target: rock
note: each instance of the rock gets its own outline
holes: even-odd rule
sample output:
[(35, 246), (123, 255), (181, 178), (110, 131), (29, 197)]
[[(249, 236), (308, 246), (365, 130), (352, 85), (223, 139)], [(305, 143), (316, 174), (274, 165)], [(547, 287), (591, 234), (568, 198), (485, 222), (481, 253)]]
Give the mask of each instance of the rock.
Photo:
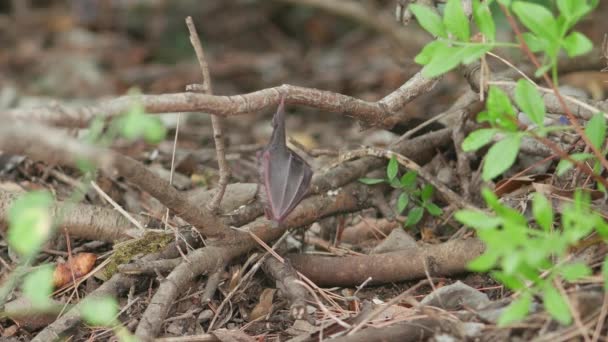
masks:
[(448, 310), (457, 310), (463, 307), (478, 309), (491, 303), (487, 295), (459, 281), (456, 282), (456, 283), (440, 288), (425, 297), (421, 302), (422, 305), (426, 305), (438, 307)]
[(378, 254), (391, 252), (418, 248), (416, 241), (407, 233), (402, 229), (395, 229), (391, 231), (391, 232), (387, 238), (386, 238), (372, 250), (371, 254)]

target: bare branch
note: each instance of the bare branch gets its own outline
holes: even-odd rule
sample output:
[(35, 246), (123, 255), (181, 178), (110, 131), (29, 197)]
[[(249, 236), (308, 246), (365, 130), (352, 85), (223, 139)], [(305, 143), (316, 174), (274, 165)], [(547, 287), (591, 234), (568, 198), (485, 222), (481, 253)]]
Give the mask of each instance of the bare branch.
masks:
[[(231, 174), (231, 171), (225, 156), (225, 147), (224, 138), (222, 130), (222, 117), (212, 114), (211, 119), (219, 169), (219, 178), (217, 190), (212, 200), (207, 206), (212, 212), (216, 212), (219, 207)], [(199, 64), (202, 71), (203, 81), (203, 88), (207, 94), (213, 94), (208, 65), (204, 53), (201, 42), (192, 19), (189, 15), (185, 20), (190, 33), (190, 40), (196, 53)]]
[(390, 127), (394, 124), (396, 112), (402, 109), (406, 103), (421, 94), (430, 91), (435, 85), (438, 79), (426, 79), (418, 72), (405, 84), (378, 102), (370, 102), (333, 92), (284, 84), (277, 87), (269, 88), (242, 95), (228, 96), (220, 96), (192, 93), (177, 93), (173, 94), (125, 96), (110, 100), (101, 101), (94, 105), (75, 107), (59, 105), (26, 109), (7, 110), (3, 116), (28, 122), (36, 121), (52, 125), (71, 127), (86, 127), (93, 118), (98, 117), (109, 119), (129, 110), (134, 103), (140, 102), (148, 113), (201, 112), (206, 112), (225, 117), (246, 114), (277, 106), (284, 95), (287, 104), (303, 105), (327, 112), (342, 113), (373, 126)]

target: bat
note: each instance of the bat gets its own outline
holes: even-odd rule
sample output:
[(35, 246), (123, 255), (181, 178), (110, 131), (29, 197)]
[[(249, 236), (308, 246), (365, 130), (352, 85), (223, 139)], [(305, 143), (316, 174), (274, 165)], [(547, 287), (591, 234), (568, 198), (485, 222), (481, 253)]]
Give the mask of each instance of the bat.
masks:
[(309, 187), (313, 172), (308, 163), (292, 150), (288, 148), (286, 143), (284, 97), (272, 119), (273, 132), (269, 143), (262, 151), (258, 152), (258, 166), (265, 197), (265, 209), (266, 217), (275, 221), (280, 225), (292, 210), (296, 207), (306, 194)]

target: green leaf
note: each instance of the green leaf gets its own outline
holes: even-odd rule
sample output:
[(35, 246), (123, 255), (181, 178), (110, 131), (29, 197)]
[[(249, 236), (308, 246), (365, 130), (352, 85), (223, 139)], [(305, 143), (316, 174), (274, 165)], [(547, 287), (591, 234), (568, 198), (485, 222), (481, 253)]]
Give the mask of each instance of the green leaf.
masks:
[(494, 136), (499, 130), (492, 128), (485, 128), (483, 129), (479, 129), (470, 133), (462, 142), (462, 146), (463, 151), (468, 152), (475, 151), (482, 147), (491, 142)]
[(439, 216), (443, 214), (443, 213), (442, 209), (438, 207), (435, 203), (431, 202), (428, 202), (423, 205), (432, 216)]
[(43, 308), (48, 307), (50, 303), (49, 298), (53, 291), (53, 267), (50, 265), (45, 265), (40, 267), (39, 267), (25, 277), (22, 287), (23, 293), (31, 302), (34, 307), (39, 308)]
[(462, 55), (460, 59), (456, 58), (456, 53), (460, 48), (447, 46), (442, 44), (435, 47), (433, 56), (432, 56), (430, 61), (424, 66), (421, 72), (424, 77), (430, 78), (438, 76), (443, 74), (453, 69), (459, 65), (462, 60)]
[(394, 178), (389, 180), (389, 185), (394, 188), (396, 189), (400, 189), (401, 187), (401, 185), (398, 179), (396, 177)]
[(395, 156), (392, 156), (389, 161), (387, 168), (387, 176), (389, 180), (393, 180), (397, 176), (399, 164)]
[[(518, 127), (514, 121), (515, 119), (515, 111), (507, 94), (499, 88), (495, 86), (490, 86), (486, 105), (487, 107), (487, 119), (493, 126), (497, 126), (512, 131), (517, 131)], [(478, 120), (482, 118), (478, 118)]]
[(602, 274), (604, 282), (603, 287), (604, 285), (604, 291), (607, 292), (608, 292), (608, 257), (607, 255), (602, 265)]
[(417, 224), (421, 219), (424, 213), (424, 209), (421, 207), (415, 207), (409, 211), (405, 226), (413, 226)]
[(571, 282), (575, 281), (592, 274), (591, 270), (585, 263), (581, 262), (574, 262), (576, 263), (565, 264), (559, 268), (559, 274), (566, 280)]
[(50, 209), (54, 199), (48, 191), (33, 191), (20, 196), (10, 207), (8, 217), (9, 221), (8, 242), (12, 248), (20, 254), (25, 256), (29, 256), (35, 254), (50, 235), (53, 221), (51, 216)]
[(484, 44), (474, 44), (476, 45), (471, 45), (463, 47), (462, 52), (463, 55), (462, 60), (462, 64), (469, 64), (476, 61), (487, 52), (491, 50), (491, 46)]
[(520, 267), (523, 263), (522, 254), (518, 253), (512, 253), (508, 255), (504, 255), (501, 261), (501, 268), (505, 274), (514, 276), (519, 274), (518, 272)]
[(544, 39), (539, 37), (534, 34), (529, 32), (526, 32), (522, 34), (522, 38), (523, 38), (526, 44), (532, 52), (539, 52), (543, 51), (547, 48), (548, 44), (547, 40)]
[(400, 182), (401, 186), (405, 189), (412, 189), (415, 184), (417, 176), (417, 172), (409, 170), (411, 171), (408, 171), (401, 177)]
[(535, 123), (540, 127), (544, 127), (545, 108), (543, 99), (535, 86), (528, 81), (521, 78), (517, 83), (515, 91), (515, 100), (520, 109)]
[(502, 220), (500, 218), (487, 215), (486, 213), (480, 211), (464, 209), (465, 210), (460, 210), (455, 213), (456, 220), (465, 225), (472, 227), (476, 229), (492, 229), (497, 227), (501, 224)]
[(84, 320), (89, 324), (96, 326), (110, 327), (116, 324), (117, 320), (116, 317), (119, 311), (119, 306), (116, 300), (111, 297), (94, 297), (92, 298), (88, 298), (84, 300), (80, 307), (80, 312)]
[(555, 20), (553, 15), (546, 7), (536, 4), (522, 1), (518, 1), (512, 5), (512, 9), (522, 23), (531, 31), (537, 35), (553, 42), (559, 40), (559, 34), (557, 22)]
[(447, 38), (447, 34), (443, 23), (440, 16), (433, 10), (429, 7), (421, 5), (415, 4), (411, 4), (408, 9), (413, 13), (421, 27), (425, 29), (428, 32), (437, 37)]
[(571, 17), (576, 10), (577, 4), (585, 1), (587, 0), (557, 0), (557, 6), (560, 12), (561, 13), (566, 17)]
[(557, 4), (558, 8), (562, 14), (572, 22), (576, 22), (583, 16), (593, 9), (587, 4), (585, 0), (557, 0)]
[(524, 292), (521, 296), (512, 302), (502, 313), (498, 321), (498, 326), (503, 327), (509, 324), (519, 321), (523, 319), (528, 315), (529, 311), (532, 301), (532, 296), (529, 292)]
[(482, 3), (478, 0), (473, 0), (473, 17), (476, 24), (482, 34), (491, 42), (495, 40), (496, 36), (496, 31), (495, 24), (493, 19), (492, 14), (487, 3)]
[(537, 192), (534, 196), (533, 201), (533, 214), (537, 223), (546, 231), (550, 231), (552, 226), (553, 220), (553, 212), (551, 203), (541, 194)]
[(444, 16), (443, 21), (444, 25), (450, 33), (451, 33), (461, 41), (468, 42), (470, 36), (470, 32), (468, 19), (463, 10), (461, 0), (448, 0), (445, 6), (444, 11)]
[(424, 65), (428, 64), (437, 53), (438, 49), (441, 49), (449, 46), (446, 43), (442, 41), (435, 40), (425, 45), (421, 51), (415, 58), (414, 60), (417, 64)]
[(477, 272), (486, 272), (494, 268), (498, 260), (499, 254), (495, 253), (485, 250), (487, 251), (467, 264), (467, 268), (472, 271)]
[(146, 127), (142, 123), (146, 118), (143, 105), (137, 101), (136, 103), (132, 104), (128, 112), (115, 121), (114, 123), (118, 128), (122, 136), (130, 140), (138, 139), (143, 133)]
[(360, 178), (359, 181), (360, 182), (367, 185), (373, 185), (383, 183), (387, 180), (384, 179), (376, 178)]
[(521, 140), (521, 136), (518, 134), (510, 134), (502, 140), (496, 143), (489, 149), (483, 166), (482, 177), (484, 181), (490, 180), (500, 175), (511, 167), (516, 160), (519, 150)]
[(509, 7), (510, 7), (512, 0), (497, 0), (497, 2), (503, 5), (508, 8)]
[(159, 117), (153, 117), (147, 116), (146, 118), (143, 136), (146, 142), (152, 144), (157, 144), (163, 141), (166, 135), (166, 129)]
[(548, 284), (543, 290), (543, 301), (545, 308), (551, 315), (555, 319), (559, 322), (565, 325), (569, 325), (571, 323), (572, 319), (570, 311), (566, 301), (553, 285)]
[(495, 86), (491, 86), (489, 90), (487, 101), (487, 108), (489, 112), (503, 114), (508, 114), (515, 117), (515, 112), (508, 96), (504, 91), (499, 88)]
[(591, 142), (597, 149), (601, 149), (603, 144), (606, 137), (606, 121), (602, 112), (596, 114), (590, 119), (585, 128), (585, 133)]
[(96, 165), (91, 162), (85, 159), (79, 158), (77, 158), (75, 162), (76, 165), (79, 170), (84, 174), (94, 172), (96, 169)]
[(521, 279), (516, 276), (512, 275), (508, 275), (503, 272), (495, 271), (496, 272), (491, 272), (492, 277), (496, 278), (497, 280), (503, 284), (509, 289), (517, 291), (518, 290), (525, 288), (525, 284)]
[(421, 199), (424, 203), (425, 202), (431, 199), (432, 196), (434, 191), (434, 187), (430, 184), (425, 184), (422, 189), (421, 195)]
[[(570, 161), (566, 159), (561, 159), (556, 168), (556, 173), (558, 176), (562, 176), (568, 170), (573, 167), (573, 165)], [(588, 153), (577, 153), (570, 155), (571, 158), (577, 161), (583, 161), (594, 157), (592, 154)]]
[(397, 208), (398, 214), (401, 214), (403, 211), (407, 206), (409, 202), (409, 197), (407, 193), (403, 192), (402, 192), (398, 198), (397, 204)]
[(579, 32), (572, 32), (563, 40), (562, 45), (566, 51), (569, 57), (574, 57), (578, 56), (583, 55), (589, 52), (593, 49), (593, 43), (583, 34)]
[(477, 44), (472, 45), (452, 47), (445, 45), (437, 46), (431, 59), (424, 67), (422, 71), (423, 76), (430, 78), (439, 76), (455, 68), (462, 62), (466, 64), (470, 63), (478, 58), (490, 49), (489, 45)]

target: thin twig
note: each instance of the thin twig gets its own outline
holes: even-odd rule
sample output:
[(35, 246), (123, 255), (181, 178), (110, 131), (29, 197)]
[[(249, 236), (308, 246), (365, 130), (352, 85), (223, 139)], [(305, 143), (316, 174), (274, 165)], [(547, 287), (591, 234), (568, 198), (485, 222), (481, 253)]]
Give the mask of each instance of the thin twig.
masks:
[(592, 342), (596, 342), (600, 339), (601, 332), (606, 321), (606, 317), (608, 316), (608, 293), (604, 292), (603, 297), (604, 295), (604, 298), (596, 327), (592, 337)]
[(145, 230), (143, 226), (136, 220), (117, 203), (108, 195), (93, 181), (91, 181), (91, 186), (107, 201), (121, 214), (137, 227), (137, 228), (141, 230)]
[[(178, 113), (175, 132), (173, 148), (172, 150), (171, 165), (169, 181), (169, 184), (172, 185), (173, 183), (173, 179), (175, 168), (175, 159), (177, 144), (179, 133), (179, 129), (181, 118), (182, 113)], [(168, 227), (168, 222), (169, 218), (170, 210), (171, 209), (167, 208), (165, 217), (164, 221), (165, 227), (166, 230)]]
[(392, 299), (384, 305), (378, 307), (367, 315), (364, 319), (359, 322), (347, 335), (348, 336), (352, 335), (356, 333), (368, 323), (388, 309), (393, 305), (396, 304), (422, 286), (429, 284), (433, 285), (432, 278), (428, 277), (430, 278), (422, 280), (416, 284)]
[(460, 208), (466, 208), (480, 210), (478, 207), (471, 203), (439, 181), (431, 174), (425, 170), (419, 165), (410, 159), (398, 153), (392, 151), (370, 147), (358, 150), (349, 151), (340, 157), (342, 161), (356, 157), (367, 156), (374, 156), (389, 159), (394, 156), (398, 163), (411, 170), (415, 171), (427, 182), (435, 187), (442, 196), (452, 204)]
[[(215, 314), (209, 325), (207, 332), (211, 332), (215, 323), (221, 312), (225, 304), (235, 295), (237, 290), (252, 276), (256, 273), (270, 253), (268, 252), (262, 256), (241, 279), (237, 285), (230, 292), (224, 299), (221, 304), (217, 308)], [(285, 232), (273, 245), (272, 249), (271, 247), (272, 252), (289, 236), (289, 232)]]
[[(220, 176), (219, 178), (217, 191), (211, 201), (208, 205), (208, 209), (214, 212), (218, 209), (229, 181), (231, 173), (225, 154), (225, 146), (224, 137), (222, 129), (222, 118), (211, 113), (211, 119), (213, 131), (213, 136), (215, 144)], [(186, 22), (190, 35), (190, 41), (195, 51), (202, 72), (203, 80), (203, 89), (206, 94), (213, 94), (212, 87), (208, 64), (205, 57), (201, 42), (198, 35), (192, 18), (188, 15)]]

